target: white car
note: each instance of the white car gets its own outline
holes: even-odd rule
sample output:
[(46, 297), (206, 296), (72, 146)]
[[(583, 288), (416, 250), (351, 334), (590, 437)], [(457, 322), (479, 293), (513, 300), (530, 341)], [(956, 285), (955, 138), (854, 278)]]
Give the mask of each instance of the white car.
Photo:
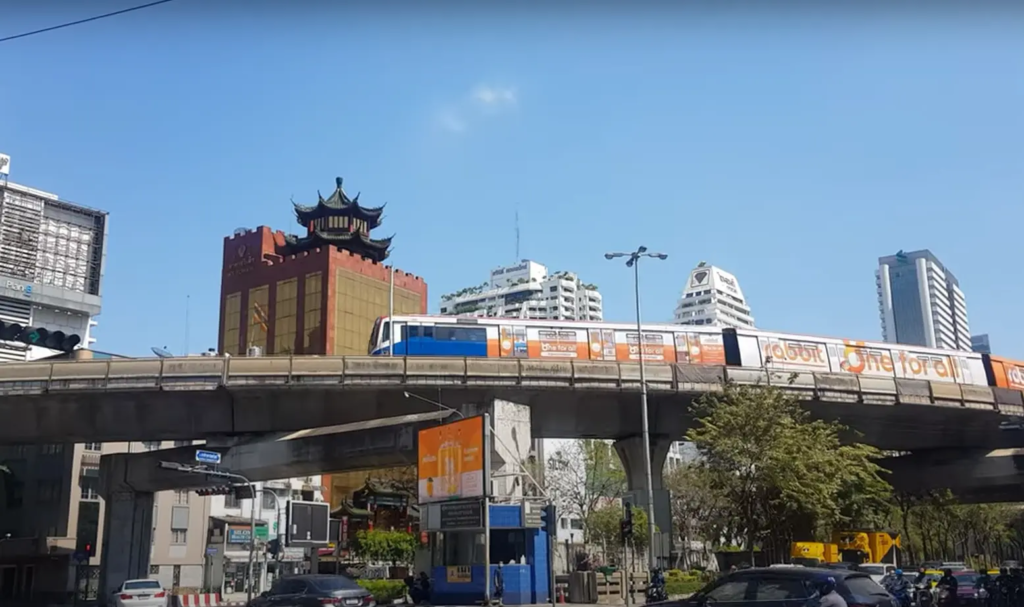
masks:
[(881, 563), (864, 563), (856, 566), (856, 571), (866, 573), (877, 583), (881, 584), (882, 579), (885, 577), (887, 568), (892, 568), (892, 565), (889, 565)]
[(162, 587), (159, 581), (148, 579), (126, 580), (114, 593), (115, 601), (115, 607), (166, 607), (168, 603), (168, 594)]

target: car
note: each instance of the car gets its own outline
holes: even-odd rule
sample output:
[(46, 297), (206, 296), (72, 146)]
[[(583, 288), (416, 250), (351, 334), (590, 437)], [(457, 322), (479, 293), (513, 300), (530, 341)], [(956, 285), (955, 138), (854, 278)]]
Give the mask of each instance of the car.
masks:
[(753, 568), (734, 571), (718, 578), (687, 599), (657, 603), (666, 607), (724, 607), (728, 605), (756, 607), (804, 607), (828, 577), (835, 578), (837, 592), (845, 599), (849, 607), (895, 607), (895, 600), (866, 573), (845, 570), (803, 567), (789, 568)]
[(371, 593), (346, 576), (321, 574), (310, 574), (285, 577), (275, 581), (270, 591), (264, 592), (250, 602), (248, 607), (323, 607), (327, 606), (346, 607), (376, 607), (376, 603)]
[(981, 574), (971, 570), (964, 570), (962, 571), (957, 571), (953, 574), (957, 581), (957, 596), (959, 605), (979, 605), (984, 602), (987, 597), (987, 592), (983, 589), (976, 589), (975, 586)]
[(875, 582), (881, 584), (881, 581), (885, 576), (887, 572), (887, 567), (892, 568), (892, 565), (888, 565), (883, 563), (863, 563), (857, 565), (855, 569), (858, 571), (869, 574)]
[(168, 597), (167, 593), (158, 580), (146, 579), (126, 580), (113, 594), (115, 601), (115, 607), (166, 607), (168, 603)]

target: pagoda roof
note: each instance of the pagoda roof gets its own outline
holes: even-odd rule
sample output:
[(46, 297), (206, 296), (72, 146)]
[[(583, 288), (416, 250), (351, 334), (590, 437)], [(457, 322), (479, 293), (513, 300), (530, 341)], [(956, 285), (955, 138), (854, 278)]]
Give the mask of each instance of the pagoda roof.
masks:
[(394, 236), (380, 239), (375, 239), (359, 231), (326, 231), (319, 228), (313, 228), (306, 236), (285, 235), (285, 243), (288, 248), (297, 251), (305, 250), (319, 246), (330, 245), (364, 255), (382, 262), (388, 255), (388, 251)]
[(313, 206), (301, 205), (293, 202), (294, 209), (298, 223), (306, 227), (310, 221), (325, 216), (348, 215), (366, 220), (371, 229), (377, 227), (380, 223), (381, 216), (386, 205), (378, 207), (366, 207), (359, 204), (359, 193), (353, 198), (349, 198), (343, 188), (343, 181), (342, 177), (337, 177), (335, 190), (326, 200), (318, 190), (318, 203)]

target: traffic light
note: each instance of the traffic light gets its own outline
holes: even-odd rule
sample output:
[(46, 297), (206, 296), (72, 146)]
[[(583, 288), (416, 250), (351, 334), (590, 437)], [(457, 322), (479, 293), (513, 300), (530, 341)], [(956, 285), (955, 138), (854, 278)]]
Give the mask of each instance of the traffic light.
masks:
[(0, 341), (19, 342), (26, 344), (60, 351), (69, 352), (73, 351), (82, 341), (81, 337), (76, 334), (67, 335), (62, 331), (52, 331), (39, 327), (26, 327), (18, 323), (0, 321)]
[(280, 540), (276, 538), (267, 542), (267, 554), (275, 556), (279, 553), (280, 547)]
[(557, 517), (556, 506), (553, 504), (549, 504), (544, 506), (541, 513), (542, 524), (543, 528), (551, 532), (556, 530), (557, 524)]
[(233, 492), (233, 488), (228, 485), (222, 485), (220, 486), (214, 486), (197, 489), (195, 493), (199, 496), (210, 496), (227, 495)]
[(623, 503), (624, 515), (620, 524), (622, 537), (624, 543), (633, 533), (632, 503), (625, 501)]
[(76, 552), (89, 557), (95, 556), (95, 543), (83, 538), (79, 538), (76, 545)]

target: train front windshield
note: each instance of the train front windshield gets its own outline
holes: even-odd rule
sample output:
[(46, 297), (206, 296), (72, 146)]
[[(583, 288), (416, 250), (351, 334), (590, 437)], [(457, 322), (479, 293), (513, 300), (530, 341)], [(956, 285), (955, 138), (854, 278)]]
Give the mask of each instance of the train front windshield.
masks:
[(380, 328), (382, 323), (383, 317), (379, 317), (375, 322), (372, 329), (368, 345), (367, 354), (372, 355), (376, 349), (379, 341)]

